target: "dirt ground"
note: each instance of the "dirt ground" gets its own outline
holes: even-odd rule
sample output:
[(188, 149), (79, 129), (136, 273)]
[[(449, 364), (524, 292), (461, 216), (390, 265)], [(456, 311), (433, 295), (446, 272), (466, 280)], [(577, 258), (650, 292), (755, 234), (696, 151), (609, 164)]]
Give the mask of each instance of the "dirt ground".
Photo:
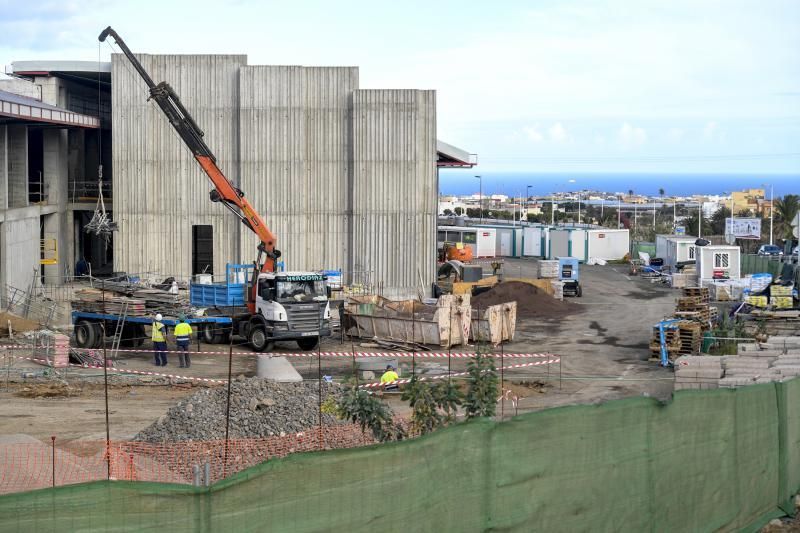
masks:
[[(588, 266), (581, 265), (583, 297), (569, 299), (582, 312), (550, 318), (518, 318), (516, 340), (502, 347), (503, 352), (548, 352), (561, 357), (561, 364), (504, 371), (504, 389), (508, 391), (498, 409), (505, 416), (567, 404), (600, 402), (635, 395), (647, 395), (666, 400), (672, 393), (672, 372), (648, 361), (648, 342), (652, 326), (672, 310), (678, 292), (628, 275), (626, 265)], [(102, 371), (97, 369), (70, 369), (60, 377), (73, 389), (64, 393), (54, 392), (49, 377), (23, 377), (25, 372), (41, 373), (43, 367), (32, 362), (5, 356), (9, 354), (20, 356), (20, 352), (4, 351), (0, 346), (0, 400), (3, 406), (0, 416), (0, 435), (27, 434), (48, 443), (52, 434), (62, 443), (97, 441), (105, 439), (105, 407)], [(127, 439), (155, 420), (180, 398), (197, 390), (197, 386), (221, 386), (213, 384), (198, 384), (177, 378), (171, 379), (172, 385), (155, 385), (160, 381), (152, 376), (116, 376), (109, 391), (109, 425), (112, 439)], [(228, 346), (200, 345), (201, 350), (215, 353), (194, 355), (190, 370), (177, 369), (177, 356), (171, 354), (166, 369), (154, 367), (147, 343), (142, 352), (121, 354), (116, 366), (121, 369), (224, 380), (228, 372)], [(305, 379), (316, 379), (320, 373), (342, 380), (352, 375), (353, 362), (350, 357), (334, 358), (299, 357), (290, 359)], [(255, 375), (257, 357), (245, 346), (233, 345), (232, 375)], [(506, 260), (505, 275), (536, 277), (535, 260)], [(374, 347), (362, 347), (357, 339), (353, 343), (336, 338), (323, 342), (322, 351), (375, 351)], [(417, 358), (414, 365), (418, 373), (447, 371), (448, 360)], [(407, 407), (401, 404), (398, 395), (387, 395), (387, 400), (399, 414), (407, 414)], [(465, 359), (451, 359), (451, 371), (464, 370)], [(412, 362), (404, 358), (400, 365), (402, 374), (410, 374)], [(277, 350), (297, 352), (296, 344), (279, 344)], [(521, 362), (505, 360), (506, 365)]]

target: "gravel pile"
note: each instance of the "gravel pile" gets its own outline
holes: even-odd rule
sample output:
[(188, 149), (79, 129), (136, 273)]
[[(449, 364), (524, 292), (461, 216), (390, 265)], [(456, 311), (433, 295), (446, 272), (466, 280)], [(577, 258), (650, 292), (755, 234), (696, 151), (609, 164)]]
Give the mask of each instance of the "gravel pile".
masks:
[[(236, 379), (231, 383), (230, 438), (257, 438), (282, 435), (302, 431), (319, 424), (318, 415), (318, 382), (278, 383), (254, 377)], [(225, 424), (227, 387), (206, 389), (182, 400), (154, 423), (135, 436), (133, 440), (153, 443), (194, 440), (216, 440), (225, 438)], [(324, 402), (331, 395), (336, 399), (341, 396), (343, 389), (338, 384), (322, 383), (322, 397)], [(334, 416), (323, 413), (322, 425), (343, 424)]]

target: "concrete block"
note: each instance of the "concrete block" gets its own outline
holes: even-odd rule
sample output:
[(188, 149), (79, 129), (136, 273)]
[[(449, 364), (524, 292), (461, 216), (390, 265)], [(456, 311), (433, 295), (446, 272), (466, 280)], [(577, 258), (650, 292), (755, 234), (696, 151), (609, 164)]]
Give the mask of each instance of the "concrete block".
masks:
[(716, 383), (701, 383), (700, 385), (700, 389), (703, 390), (710, 390), (719, 388), (719, 384), (715, 382)]
[(676, 370), (680, 368), (687, 367), (695, 368), (700, 367), (709, 368), (715, 368), (721, 366), (721, 358), (716, 356), (681, 356), (675, 360), (675, 366)]

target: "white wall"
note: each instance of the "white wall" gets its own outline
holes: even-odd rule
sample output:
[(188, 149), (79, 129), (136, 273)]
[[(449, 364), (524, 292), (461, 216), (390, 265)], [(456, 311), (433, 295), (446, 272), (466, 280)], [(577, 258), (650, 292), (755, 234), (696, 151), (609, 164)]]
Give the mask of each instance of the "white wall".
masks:
[(588, 258), (595, 258), (607, 260), (618, 260), (623, 258), (630, 251), (629, 230), (598, 230), (586, 232), (589, 243), (588, 250)]
[(40, 240), (39, 217), (12, 220), (6, 220), (0, 224), (0, 282), (26, 291), (31, 282), (34, 267), (38, 266), (40, 257)]

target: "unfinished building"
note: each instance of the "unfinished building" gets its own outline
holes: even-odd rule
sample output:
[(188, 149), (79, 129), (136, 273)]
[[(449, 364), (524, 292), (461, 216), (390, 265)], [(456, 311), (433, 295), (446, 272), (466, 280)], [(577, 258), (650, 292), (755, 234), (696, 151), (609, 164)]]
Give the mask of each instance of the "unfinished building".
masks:
[[(285, 270), (342, 270), (345, 283), (370, 285), (390, 298), (427, 295), (435, 276), (438, 166), (472, 166), (467, 153), (436, 141), (436, 97), (431, 90), (360, 90), (358, 67), (251, 66), (244, 55), (139, 55), (139, 59), (154, 79), (169, 82), (198, 122), (223, 171), (248, 197), (277, 235)], [(95, 270), (103, 266), (138, 277), (187, 279), (198, 273), (224, 274), (226, 263), (252, 262), (257, 252), (255, 237), (222, 207), (209, 201), (210, 183), (158, 109), (147, 100), (147, 88), (122, 55), (113, 55), (111, 64), (92, 64), (17, 62), (12, 65), (13, 74), (30, 81), (15, 91), (54, 92), (68, 111), (82, 99), (88, 116), (96, 118), (98, 134), (65, 134), (65, 161), (70, 161), (61, 187), (86, 190), (97, 186), (98, 157), (86, 140), (91, 138), (103, 151), (104, 196), (119, 227), (106, 252), (79, 244), (94, 241), (81, 230), (86, 221), (81, 213), (59, 234), (61, 272), (68, 272), (83, 255)], [(95, 209), (87, 194), (74, 198), (65, 197), (56, 210), (65, 214)], [(94, 112), (86, 107), (94, 100)]]
[[(80, 230), (93, 214), (94, 203), (86, 201), (87, 195), (96, 196), (98, 181), (96, 171), (102, 160), (110, 172), (111, 154), (110, 142), (103, 146), (103, 137), (110, 141), (108, 92), (98, 94), (97, 64), (91, 66), (92, 87), (86, 87), (85, 65), (80, 62), (61, 62), (62, 76), (43, 76), (35, 83), (15, 79), (0, 81), (0, 287), (25, 290), (33, 283), (61, 284), (69, 273), (68, 267), (77, 256), (90, 255), (99, 270), (107, 266), (110, 272), (111, 247), (104, 239), (94, 238)], [(39, 64), (28, 63), (21, 68), (39, 69)]]

